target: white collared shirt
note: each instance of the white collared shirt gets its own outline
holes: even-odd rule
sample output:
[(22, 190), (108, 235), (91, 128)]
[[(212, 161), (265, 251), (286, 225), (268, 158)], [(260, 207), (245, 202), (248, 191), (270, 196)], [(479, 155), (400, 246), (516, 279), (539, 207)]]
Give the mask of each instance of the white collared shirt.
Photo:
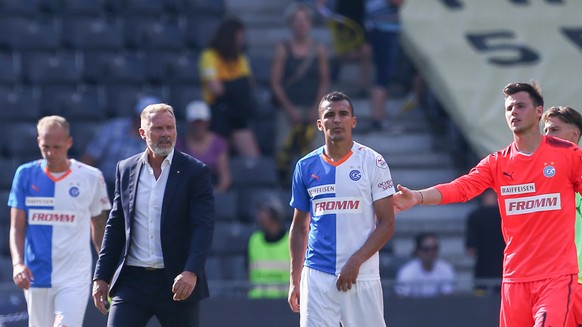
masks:
[(153, 169), (150, 165), (147, 159), (147, 150), (142, 158), (143, 167), (139, 176), (136, 199), (135, 210), (135, 215), (132, 227), (133, 231), (130, 249), (127, 260), (127, 264), (133, 266), (156, 268), (164, 268), (160, 229), (161, 227), (161, 214), (164, 195), (174, 152), (173, 150), (163, 161), (161, 167), (161, 173), (158, 179), (155, 178)]

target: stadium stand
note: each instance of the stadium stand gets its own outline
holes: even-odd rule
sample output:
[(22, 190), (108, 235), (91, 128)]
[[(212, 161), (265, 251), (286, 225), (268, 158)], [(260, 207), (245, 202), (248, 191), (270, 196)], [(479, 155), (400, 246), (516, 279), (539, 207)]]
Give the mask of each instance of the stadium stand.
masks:
[(0, 121), (5, 123), (20, 122), (26, 122), (35, 121), (40, 118), (41, 113), (38, 96), (38, 92), (35, 92), (32, 88), (19, 86), (13, 87), (8, 87), (0, 86), (0, 109)]
[(74, 15), (63, 17), (62, 30), (63, 45), (68, 48), (82, 51), (99, 50), (104, 50), (117, 51), (122, 50), (125, 45), (125, 40), (123, 34), (124, 29), (120, 19), (101, 17), (102, 16), (93, 17), (89, 17)]
[(15, 16), (3, 18), (0, 22), (0, 28), (2, 29), (4, 36), (0, 38), (1, 46), (7, 47), (13, 50), (58, 50), (61, 44), (61, 37), (59, 28), (56, 20), (51, 18), (43, 18), (21, 17)]

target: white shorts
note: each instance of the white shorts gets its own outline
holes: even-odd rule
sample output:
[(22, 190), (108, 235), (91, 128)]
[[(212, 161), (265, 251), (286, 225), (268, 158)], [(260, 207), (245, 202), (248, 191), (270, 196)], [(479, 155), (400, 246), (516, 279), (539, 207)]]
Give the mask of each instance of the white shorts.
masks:
[(353, 285), (351, 290), (344, 292), (338, 290), (336, 286), (337, 276), (303, 266), (300, 285), (300, 327), (338, 327), (341, 321), (343, 327), (382, 327), (386, 326), (384, 319), (384, 310), (382, 289), (380, 280), (360, 281)]
[(25, 298), (27, 302), (27, 309), (29, 317), (29, 327), (51, 327), (55, 326), (78, 327), (82, 327), (84, 317), (89, 297), (90, 285), (81, 287), (77, 286), (69, 286), (46, 288), (30, 288), (24, 291)]

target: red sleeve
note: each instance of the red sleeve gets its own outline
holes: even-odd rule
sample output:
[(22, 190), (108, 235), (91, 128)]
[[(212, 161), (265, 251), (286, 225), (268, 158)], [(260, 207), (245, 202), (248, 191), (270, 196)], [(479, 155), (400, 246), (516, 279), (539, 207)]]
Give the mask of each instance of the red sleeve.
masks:
[(495, 162), (496, 156), (490, 155), (480, 161), (475, 167), (471, 169), (469, 173), (458, 178), (448, 183), (439, 184), (434, 187), (442, 194), (442, 200), (441, 204), (455, 203), (460, 202), (465, 202), (475, 197), (480, 194), (486, 189), (494, 186), (493, 181), (492, 166)]
[(576, 192), (581, 193), (582, 193), (582, 150), (579, 149), (581, 148), (576, 147), (574, 151), (572, 162), (574, 169), (572, 169), (574, 175), (573, 178), (573, 185)]

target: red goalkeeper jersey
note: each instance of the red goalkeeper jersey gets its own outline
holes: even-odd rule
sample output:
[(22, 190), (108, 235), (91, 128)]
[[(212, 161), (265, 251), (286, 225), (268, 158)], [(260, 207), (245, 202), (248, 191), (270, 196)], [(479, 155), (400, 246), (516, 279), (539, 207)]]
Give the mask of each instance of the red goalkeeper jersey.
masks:
[(449, 183), (436, 185), (443, 197), (442, 204), (467, 201), (490, 187), (494, 189), (498, 195), (499, 208), (502, 219), (502, 231), (506, 244), (504, 252), (503, 275), (504, 282), (525, 282), (545, 279), (566, 274), (577, 274), (578, 270), (576, 250), (574, 240), (575, 206), (575, 192), (582, 192), (582, 151), (572, 143), (544, 135), (542, 142), (538, 149), (530, 156), (519, 153), (514, 143), (502, 150), (487, 156), (466, 175), (460, 177)]

